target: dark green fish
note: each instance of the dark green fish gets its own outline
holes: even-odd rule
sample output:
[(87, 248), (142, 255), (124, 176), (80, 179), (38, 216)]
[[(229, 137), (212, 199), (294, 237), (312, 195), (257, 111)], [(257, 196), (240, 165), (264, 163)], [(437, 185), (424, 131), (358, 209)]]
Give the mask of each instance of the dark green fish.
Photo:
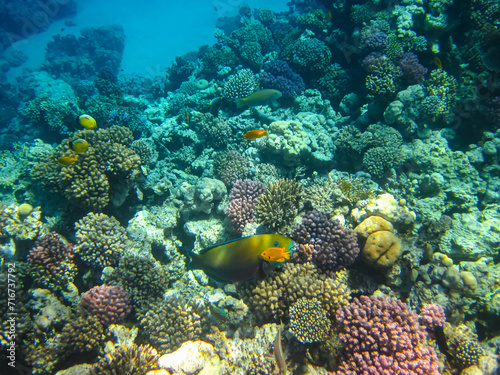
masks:
[(293, 251), (295, 244), (292, 239), (276, 234), (264, 234), (246, 237), (219, 244), (203, 249), (197, 254), (191, 251), (189, 253), (191, 260), (187, 268), (191, 270), (201, 269), (211, 278), (216, 281), (223, 283), (228, 283), (253, 279), (263, 274), (262, 265), (264, 261), (261, 256), (264, 251), (273, 247), (282, 247), (288, 251)]
[(278, 106), (277, 100), (283, 95), (279, 90), (271, 89), (264, 89), (256, 92), (252, 94), (245, 98), (239, 98), (235, 99), (236, 104), (238, 109), (244, 106), (249, 106), (249, 107), (253, 106), (266, 105), (270, 104), (274, 106)]

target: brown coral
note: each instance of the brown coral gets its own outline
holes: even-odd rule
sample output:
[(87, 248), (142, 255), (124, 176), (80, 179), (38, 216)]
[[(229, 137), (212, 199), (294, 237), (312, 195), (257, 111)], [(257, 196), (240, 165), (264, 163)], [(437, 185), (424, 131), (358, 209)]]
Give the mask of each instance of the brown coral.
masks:
[(126, 292), (118, 285), (107, 285), (103, 285), (94, 287), (84, 294), (80, 301), (80, 306), (84, 308), (99, 319), (105, 327), (124, 319), (130, 312), (132, 307), (129, 304), (129, 298)]
[[(52, 192), (63, 194), (69, 201), (78, 206), (99, 211), (103, 210), (110, 202), (113, 195), (121, 198), (112, 202), (118, 207), (124, 200), (132, 183), (140, 173), (138, 168), (142, 159), (129, 146), (133, 139), (132, 132), (126, 127), (114, 126), (108, 129), (100, 129), (96, 131), (86, 130), (75, 133), (71, 138), (65, 140), (55, 149), (53, 153), (36, 164), (32, 172), (33, 178), (39, 181)], [(80, 138), (87, 140), (90, 146), (84, 153), (78, 153), (78, 160), (73, 164), (65, 166), (59, 165), (55, 160), (62, 156), (77, 155), (74, 151), (68, 147), (69, 142)]]
[(77, 251), (86, 263), (103, 268), (107, 266), (117, 266), (120, 257), (124, 251), (127, 241), (126, 231), (114, 217), (110, 217), (104, 214), (96, 214), (91, 212), (75, 224), (76, 229)]
[(118, 347), (100, 357), (98, 362), (93, 367), (90, 372), (90, 375), (123, 375), (127, 374), (144, 375), (150, 371), (158, 369), (157, 363), (159, 358), (157, 351), (148, 344), (139, 346), (134, 343), (130, 343), (118, 346)]
[(302, 185), (298, 182), (286, 179), (282, 179), (272, 183), (271, 181), (269, 188), (260, 197), (257, 202), (255, 213), (256, 221), (273, 230), (283, 230), (292, 223), (299, 210), (303, 192)]

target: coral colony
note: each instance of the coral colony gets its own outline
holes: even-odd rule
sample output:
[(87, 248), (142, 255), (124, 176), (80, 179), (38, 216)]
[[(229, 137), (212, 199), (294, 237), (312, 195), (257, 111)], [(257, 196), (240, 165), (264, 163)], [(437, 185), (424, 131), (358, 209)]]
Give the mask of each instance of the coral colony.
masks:
[[(22, 7), (1, 3), (0, 74), (2, 124), (0, 134), (0, 374), (141, 374), (250, 374), (491, 375), (499, 373), (500, 303), (500, 165), (500, 62), (499, 3), (495, 0), (364, 2), (290, 0), (287, 11), (256, 9), (242, 3), (214, 24), (215, 42), (181, 56), (156, 77), (122, 72), (128, 30), (118, 24), (75, 28), (71, 17), (81, 10), (71, 1), (24, 1)], [(59, 21), (68, 29), (55, 34), (47, 44), (42, 65), (18, 71), (16, 80), (8, 75), (29, 58), (20, 50), (9, 48), (12, 42), (34, 43), (31, 38)], [(26, 36), (26, 17), (35, 14), (48, 16)]]

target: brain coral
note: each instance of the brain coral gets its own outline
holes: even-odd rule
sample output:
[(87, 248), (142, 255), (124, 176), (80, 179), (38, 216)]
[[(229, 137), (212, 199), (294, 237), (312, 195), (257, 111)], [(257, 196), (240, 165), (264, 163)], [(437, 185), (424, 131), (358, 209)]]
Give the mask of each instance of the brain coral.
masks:
[(282, 229), (291, 224), (297, 214), (300, 207), (302, 188), (301, 184), (292, 180), (282, 179), (273, 183), (271, 182), (269, 187), (260, 197), (257, 201), (255, 215), (257, 222), (262, 224), (269, 228), (276, 230)]
[(279, 157), (281, 162), (288, 166), (293, 166), (310, 163), (316, 165), (321, 165), (332, 160), (334, 155), (335, 149), (331, 134), (327, 130), (324, 117), (320, 115), (313, 115), (309, 113), (304, 113), (294, 121), (275, 121), (269, 125), (269, 133), (267, 137), (261, 139), (257, 144), (263, 153), (267, 153), (273, 158)]
[(41, 237), (36, 241), (35, 246), (28, 254), (28, 261), (30, 265), (30, 272), (35, 282), (52, 290), (59, 290), (66, 291), (68, 283), (72, 283), (77, 271), (73, 259), (74, 254), (72, 245), (69, 243), (65, 243), (57, 233), (52, 232)]
[(84, 308), (99, 319), (104, 326), (108, 326), (119, 321), (124, 319), (130, 312), (132, 307), (129, 304), (129, 299), (127, 294), (119, 285), (107, 285), (95, 286), (82, 296), (80, 302), (80, 306)]
[(82, 260), (91, 265), (102, 268), (109, 266), (116, 266), (125, 248), (127, 241), (126, 231), (114, 217), (110, 217), (104, 214), (89, 213), (75, 224), (76, 229), (77, 253), (81, 256)]
[[(70, 138), (65, 140), (56, 148), (52, 154), (40, 160), (32, 170), (32, 177), (53, 192), (61, 194), (75, 205), (94, 210), (101, 211), (111, 202), (116, 206), (120, 206), (127, 196), (129, 190), (135, 179), (139, 176), (140, 156), (129, 147), (133, 139), (132, 133), (127, 127), (114, 126), (108, 129), (78, 131)], [(78, 139), (86, 139), (90, 147), (84, 152), (78, 154), (68, 147), (69, 142)], [(77, 162), (64, 166), (54, 161), (62, 156), (77, 156)]]

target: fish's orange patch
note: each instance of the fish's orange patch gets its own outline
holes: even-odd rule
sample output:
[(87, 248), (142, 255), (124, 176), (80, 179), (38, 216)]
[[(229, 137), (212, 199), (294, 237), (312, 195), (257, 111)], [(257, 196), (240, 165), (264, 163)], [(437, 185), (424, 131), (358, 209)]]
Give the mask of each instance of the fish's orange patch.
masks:
[(248, 131), (248, 132), (244, 134), (244, 138), (248, 140), (254, 140), (268, 135), (268, 130), (260, 129), (253, 129), (255, 130)]

